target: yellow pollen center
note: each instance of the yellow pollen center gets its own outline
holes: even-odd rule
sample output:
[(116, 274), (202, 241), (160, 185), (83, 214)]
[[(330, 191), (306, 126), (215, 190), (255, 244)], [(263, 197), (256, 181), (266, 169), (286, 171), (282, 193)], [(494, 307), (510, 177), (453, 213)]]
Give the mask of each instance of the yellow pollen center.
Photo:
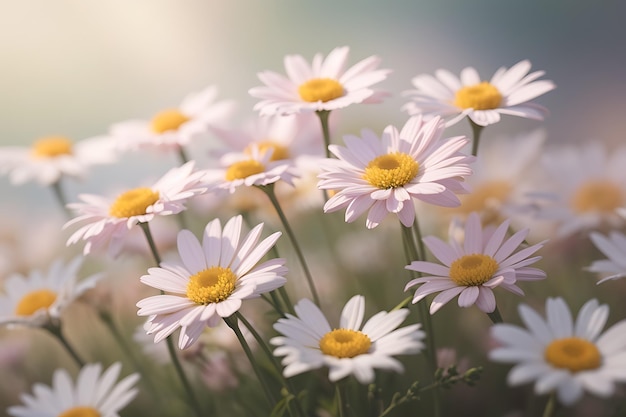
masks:
[(163, 133), (167, 131), (177, 130), (181, 125), (189, 120), (189, 118), (176, 109), (168, 109), (162, 111), (158, 113), (152, 118), (151, 125), (152, 130), (156, 133)]
[(615, 183), (605, 180), (589, 180), (581, 185), (574, 194), (571, 200), (571, 204), (575, 212), (579, 213), (596, 212), (603, 212), (607, 213), (612, 212), (624, 204), (624, 197), (621, 189)]
[(147, 187), (142, 187), (130, 190), (120, 195), (111, 206), (109, 210), (109, 214), (114, 217), (121, 218), (125, 218), (133, 216), (146, 214), (147, 208), (159, 199), (159, 193)]
[[(256, 146), (262, 155), (269, 151), (272, 151), (272, 155), (269, 161), (275, 161), (287, 159), (289, 158), (289, 152), (288, 148), (284, 146), (269, 140), (255, 143), (255, 147)], [(245, 147), (244, 153), (252, 156), (252, 146)]]
[(450, 267), (450, 278), (457, 284), (461, 286), (479, 286), (490, 280), (498, 269), (498, 263), (490, 256), (482, 254), (465, 255), (453, 262)]
[(597, 347), (592, 343), (586, 340), (574, 337), (558, 339), (553, 341), (545, 348), (544, 357), (547, 362), (558, 368), (566, 369), (572, 372), (577, 372), (585, 370), (596, 369), (601, 366), (602, 360), (601, 355)]
[(72, 155), (72, 143), (68, 138), (61, 136), (51, 136), (49, 137), (45, 137), (35, 141), (31, 148), (31, 154), (36, 157), (41, 158), (51, 158), (64, 155)]
[(317, 101), (326, 102), (344, 96), (344, 88), (337, 80), (329, 78), (315, 78), (307, 81), (299, 86), (298, 92), (302, 100), (308, 102), (319, 102)]
[(187, 297), (191, 300), (198, 304), (202, 304), (217, 303), (227, 299), (234, 291), (237, 278), (230, 268), (216, 267), (212, 267), (203, 270), (190, 277), (187, 287)]
[(58, 417), (100, 417), (101, 415), (99, 411), (91, 407), (79, 406), (68, 409), (65, 411), (58, 415)]
[(327, 333), (320, 339), (319, 344), (320, 350), (326, 355), (342, 358), (351, 358), (368, 352), (371, 346), (371, 340), (367, 335), (359, 331), (340, 328), (342, 329), (335, 329)]
[(48, 289), (40, 289), (28, 293), (20, 299), (15, 308), (15, 314), (18, 316), (30, 316), (40, 309), (48, 309), (55, 301), (57, 297), (56, 293)]
[(256, 160), (250, 160), (240, 161), (232, 164), (226, 171), (226, 181), (232, 181), (238, 179), (243, 179), (248, 177), (252, 175), (258, 174), (264, 172), (265, 168), (263, 164)]
[(481, 110), (494, 109), (498, 107), (502, 100), (502, 96), (498, 89), (488, 82), (484, 81), (475, 85), (463, 87), (456, 92), (454, 100), (454, 105), (463, 109), (471, 108), (475, 110)]
[(411, 157), (407, 154), (398, 152), (379, 156), (369, 162), (365, 170), (363, 178), (372, 185), (381, 189), (388, 189), (400, 187), (408, 183), (417, 175), (419, 168), (419, 164)]

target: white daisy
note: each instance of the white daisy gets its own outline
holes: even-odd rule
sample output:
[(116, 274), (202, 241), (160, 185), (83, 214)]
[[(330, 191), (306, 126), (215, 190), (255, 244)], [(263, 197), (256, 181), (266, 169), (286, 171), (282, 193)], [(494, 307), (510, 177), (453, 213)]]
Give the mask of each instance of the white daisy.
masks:
[(334, 382), (352, 374), (363, 384), (371, 383), (374, 379), (374, 369), (384, 369), (402, 372), (404, 366), (393, 355), (414, 354), (420, 352), (424, 346), (421, 340), (425, 337), (418, 323), (397, 329), (409, 314), (408, 308), (389, 312), (382, 311), (374, 315), (362, 326), (364, 311), (364, 297), (359, 294), (350, 299), (343, 309), (338, 328), (332, 328), (319, 308), (308, 299), (303, 299), (295, 305), (296, 316), (288, 314), (273, 325), (282, 336), (272, 338), (269, 343), (278, 346), (274, 351), (275, 356), (285, 356), (282, 361), (285, 366), (283, 373), (286, 378), (324, 366), (329, 367), (329, 380)]
[(612, 231), (607, 237), (594, 231), (589, 235), (594, 244), (608, 259), (594, 261), (586, 270), (607, 275), (597, 283), (599, 284), (606, 281), (618, 279), (626, 277), (626, 235), (617, 231)]
[(349, 135), (344, 137), (345, 146), (330, 145), (329, 149), (337, 158), (322, 160), (319, 188), (337, 191), (325, 204), (324, 212), (333, 212), (346, 207), (345, 221), (350, 223), (369, 209), (366, 224), (367, 228), (375, 228), (389, 212), (396, 214), (404, 226), (411, 226), (416, 218), (412, 197), (431, 204), (442, 206), (457, 206), (461, 203), (454, 192), (466, 192), (462, 183), (463, 177), (472, 174), (469, 164), (474, 158), (459, 152), (469, 141), (463, 136), (444, 139), (440, 138), (445, 127), (439, 117), (426, 122), (419, 116), (408, 119), (400, 132), (392, 125), (386, 127), (380, 140), (373, 131), (363, 130), (361, 138)]
[(78, 195), (83, 202), (67, 204), (69, 208), (75, 211), (80, 215), (65, 224), (63, 228), (80, 225), (79, 229), (70, 236), (66, 245), (74, 244), (81, 240), (85, 240), (84, 255), (109, 243), (109, 250), (112, 255), (116, 255), (121, 247), (124, 237), (132, 227), (139, 223), (149, 222), (156, 216), (173, 215), (185, 210), (185, 201), (194, 196), (204, 193), (207, 189), (201, 182), (204, 172), (194, 170), (194, 162), (190, 161), (182, 166), (170, 170), (151, 187), (140, 187), (129, 190), (121, 194), (113, 201), (100, 196), (88, 194)]
[(115, 124), (110, 128), (110, 135), (120, 149), (125, 150), (153, 149), (174, 150), (179, 149), (200, 138), (207, 136), (212, 126), (221, 126), (230, 116), (234, 109), (234, 103), (230, 100), (216, 102), (217, 90), (216, 86), (209, 86), (203, 90), (187, 95), (178, 107), (163, 110), (155, 114), (151, 120), (132, 120)]
[(87, 290), (94, 287), (97, 281), (101, 278), (101, 274), (92, 275), (79, 281), (78, 272), (84, 259), (83, 257), (78, 257), (66, 264), (61, 260), (57, 260), (51, 264), (50, 268), (45, 272), (34, 270), (27, 277), (17, 274), (10, 276), (4, 283), (4, 295), (0, 295), (0, 324), (11, 325), (15, 324), (35, 326), (43, 326), (51, 319), (59, 318), (63, 310), (72, 302)]
[(534, 391), (539, 395), (552, 392), (556, 392), (561, 403), (568, 405), (575, 403), (585, 391), (601, 397), (608, 397), (614, 393), (614, 382), (626, 380), (626, 320), (622, 320), (601, 334), (607, 320), (609, 309), (607, 305), (601, 305), (594, 299), (585, 303), (574, 321), (567, 305), (561, 298), (549, 298), (546, 302), (546, 320), (529, 307), (523, 304), (519, 305), (519, 312), (526, 329), (510, 324), (497, 324), (492, 327), (491, 334), (502, 346), (492, 350), (489, 355), (490, 359), (497, 362), (516, 363), (507, 378), (510, 385), (518, 385), (535, 381)]
[(13, 146), (0, 148), (0, 174), (9, 174), (11, 183), (15, 185), (19, 185), (29, 181), (33, 181), (46, 186), (56, 183), (64, 176), (83, 178), (87, 173), (89, 168), (93, 165), (111, 163), (115, 161), (117, 156), (109, 139), (104, 137), (96, 137), (79, 141), (74, 143), (69, 138), (62, 136), (47, 136), (36, 141), (29, 147), (19, 147)]
[(155, 334), (154, 342), (158, 343), (180, 327), (179, 348), (185, 349), (193, 344), (201, 334), (205, 326), (215, 327), (221, 318), (229, 317), (241, 308), (242, 300), (253, 298), (282, 286), (287, 281), (284, 277), (287, 271), (282, 258), (272, 259), (255, 266), (272, 247), (280, 236), (280, 232), (275, 233), (258, 243), (263, 227), (262, 223), (255, 227), (240, 241), (242, 216), (236, 216), (229, 220), (222, 231), (220, 220), (216, 219), (207, 224), (204, 233), (202, 243), (188, 230), (182, 230), (178, 236), (178, 250), (182, 262), (172, 263), (163, 262), (159, 268), (152, 268), (140, 279), (142, 283), (171, 294), (152, 296), (137, 302), (139, 316), (149, 316), (150, 325), (147, 334)]
[(496, 228), (483, 229), (477, 213), (472, 213), (467, 219), (465, 226), (464, 241), (462, 245), (451, 235), (448, 244), (433, 236), (424, 237), (423, 241), (430, 251), (442, 264), (423, 261), (414, 261), (405, 268), (429, 275), (411, 280), (405, 287), (405, 291), (419, 284), (413, 299), (414, 304), (430, 294), (440, 292), (432, 301), (429, 312), (433, 314), (454, 297), (459, 295), (458, 302), (459, 307), (468, 307), (475, 304), (478, 308), (487, 313), (493, 312), (497, 306), (492, 289), (499, 286), (518, 295), (524, 295), (523, 291), (516, 285), (516, 281), (532, 281), (546, 278), (545, 272), (528, 266), (542, 258), (540, 256), (528, 258), (542, 247), (544, 242), (527, 247), (514, 253), (526, 238), (529, 229), (522, 230), (505, 240), (510, 223), (508, 219)]
[(21, 399), (24, 405), (12, 406), (7, 409), (8, 414), (15, 417), (68, 417), (72, 416), (107, 417), (118, 417), (120, 411), (132, 401), (138, 393), (138, 389), (134, 386), (139, 379), (139, 374), (135, 373), (128, 376), (116, 383), (122, 367), (121, 363), (116, 362), (103, 372), (101, 364), (87, 364), (81, 370), (74, 384), (69, 374), (65, 369), (57, 369), (54, 373), (51, 388), (39, 383), (34, 385), (32, 394), (22, 394)]
[(385, 79), (391, 70), (377, 69), (381, 59), (375, 56), (368, 57), (346, 70), (346, 65), (349, 51), (349, 47), (338, 47), (331, 51), (325, 60), (321, 54), (316, 54), (310, 65), (301, 55), (287, 55), (284, 60), (287, 77), (272, 71), (265, 71), (258, 74), (259, 79), (266, 85), (260, 87), (256, 87), (249, 90), (251, 96), (262, 99), (254, 108), (262, 115), (285, 114), (298, 113), (302, 111), (329, 111), (346, 107), (352, 104), (379, 102), (385, 94), (370, 87)]
[(544, 74), (543, 70), (530, 73), (531, 63), (524, 59), (509, 69), (502, 67), (495, 72), (490, 81), (483, 81), (474, 67), (463, 68), (459, 77), (444, 69), (436, 70), (435, 77), (425, 74), (416, 76), (412, 81), (416, 89), (404, 92), (413, 100), (402, 107), (411, 115), (420, 114), (427, 116), (453, 116), (447, 123), (449, 126), (456, 123), (466, 116), (477, 125), (484, 126), (494, 124), (500, 121), (501, 114), (505, 114), (533, 119), (542, 120), (546, 110), (542, 107), (529, 101), (555, 88), (553, 81), (543, 80), (535, 81)]

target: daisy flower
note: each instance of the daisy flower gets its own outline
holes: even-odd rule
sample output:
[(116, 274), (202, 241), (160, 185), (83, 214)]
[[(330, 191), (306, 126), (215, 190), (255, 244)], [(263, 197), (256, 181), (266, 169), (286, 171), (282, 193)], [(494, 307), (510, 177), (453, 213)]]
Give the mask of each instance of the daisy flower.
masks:
[(404, 366), (393, 355), (414, 354), (420, 352), (424, 347), (422, 340), (425, 336), (418, 323), (397, 329), (409, 314), (408, 308), (389, 312), (383, 311), (374, 315), (361, 327), (364, 315), (364, 296), (356, 295), (349, 300), (342, 311), (338, 328), (333, 328), (318, 307), (308, 299), (303, 299), (295, 305), (296, 316), (289, 314), (275, 323), (273, 328), (283, 335), (270, 339), (271, 344), (278, 346), (274, 351), (274, 355), (283, 356), (284, 376), (289, 377), (324, 366), (329, 367), (329, 380), (333, 382), (353, 374), (362, 385), (374, 382), (374, 369), (384, 369), (402, 372)]
[(477, 213), (472, 213), (467, 219), (465, 227), (464, 242), (460, 244), (452, 235), (447, 244), (435, 236), (424, 237), (423, 241), (430, 251), (442, 264), (423, 261), (414, 261), (405, 268), (429, 275), (411, 280), (405, 287), (405, 291), (417, 285), (421, 285), (415, 292), (413, 303), (416, 303), (430, 294), (440, 292), (432, 301), (429, 312), (433, 314), (454, 297), (459, 295), (458, 302), (459, 307), (468, 307), (475, 304), (482, 311), (488, 313), (495, 312), (496, 302), (492, 289), (499, 286), (518, 295), (524, 295), (523, 291), (516, 285), (516, 281), (532, 281), (546, 278), (545, 272), (528, 266), (538, 261), (541, 257), (529, 257), (543, 246), (543, 242), (527, 247), (514, 253), (527, 236), (529, 229), (522, 230), (505, 240), (510, 224), (508, 219), (496, 228), (483, 229)]
[(287, 55), (284, 60), (287, 77), (272, 71), (265, 71), (258, 74), (259, 79), (266, 85), (249, 89), (249, 95), (263, 100), (255, 105), (254, 110), (259, 110), (261, 115), (288, 114), (297, 113), (305, 111), (329, 111), (346, 107), (352, 104), (380, 102), (385, 93), (372, 89), (371, 86), (384, 80), (391, 71), (384, 69), (377, 69), (381, 59), (375, 56), (368, 57), (346, 70), (346, 64), (349, 52), (349, 47), (338, 47), (331, 51), (325, 59), (321, 54), (316, 54), (310, 65), (301, 55)]
[(626, 366), (623, 359), (626, 354), (626, 320), (622, 320), (601, 334), (607, 320), (609, 309), (607, 305), (601, 305), (594, 299), (585, 303), (574, 322), (570, 311), (562, 298), (549, 298), (546, 302), (546, 320), (529, 307), (523, 304), (519, 305), (519, 313), (526, 328), (508, 324), (495, 324), (491, 330), (492, 337), (502, 345), (489, 353), (490, 360), (516, 364), (508, 375), (508, 385), (518, 385), (535, 381), (534, 392), (540, 395), (556, 391), (560, 403), (572, 406), (586, 391), (601, 397), (608, 397), (614, 393), (614, 381), (626, 381)]
[(555, 85), (552, 81), (544, 80), (535, 81), (544, 74), (543, 70), (530, 73), (531, 63), (524, 59), (509, 69), (503, 67), (497, 70), (489, 81), (483, 81), (474, 67), (463, 68), (459, 77), (446, 70), (437, 70), (434, 77), (426, 74), (416, 76), (412, 82), (416, 89), (404, 92), (413, 100), (402, 107), (411, 115), (420, 114), (427, 116), (453, 116), (447, 121), (448, 126), (455, 124), (467, 115), (476, 125), (485, 126), (499, 122), (502, 114), (510, 115), (533, 119), (542, 120), (546, 110), (542, 107), (529, 101), (554, 89)]
[(67, 204), (69, 208), (75, 211), (80, 215), (65, 224), (63, 229), (79, 224), (79, 229), (73, 233), (67, 241), (67, 245), (73, 244), (85, 239), (84, 255), (109, 243), (109, 250), (112, 255), (116, 255), (123, 244), (123, 238), (135, 224), (149, 222), (157, 216), (173, 215), (185, 210), (184, 202), (194, 196), (204, 193), (206, 189), (201, 182), (204, 173), (200, 171), (194, 171), (194, 160), (169, 171), (151, 187), (141, 187), (132, 189), (122, 193), (113, 201), (97, 195), (85, 194), (78, 196), (83, 202)]
[(173, 263), (163, 262), (159, 268), (152, 268), (140, 279), (142, 283), (171, 294), (152, 296), (137, 302), (139, 316), (149, 316), (148, 334), (155, 334), (154, 342), (158, 343), (180, 327), (179, 348), (185, 349), (192, 345), (200, 336), (204, 328), (217, 326), (221, 318), (227, 318), (239, 310), (243, 300), (258, 297), (285, 284), (287, 271), (282, 258), (272, 259), (257, 265), (279, 238), (281, 232), (277, 232), (258, 243), (263, 227), (262, 223), (256, 226), (240, 241), (242, 215), (230, 219), (222, 229), (220, 221), (216, 219), (208, 223), (204, 232), (202, 243), (188, 230), (182, 230), (178, 236), (178, 250), (181, 261)]
[(151, 120), (132, 120), (115, 124), (110, 128), (110, 135), (121, 150), (158, 149), (168, 150), (179, 149), (200, 138), (204, 137), (209, 133), (210, 127), (222, 125), (224, 120), (230, 117), (234, 109), (234, 103), (230, 101), (222, 101), (216, 102), (217, 90), (216, 86), (209, 86), (203, 90), (187, 95), (178, 107), (163, 110), (155, 114)]
[(112, 163), (116, 158), (116, 154), (108, 138), (96, 137), (75, 142), (64, 136), (57, 136), (41, 137), (29, 147), (0, 147), (0, 174), (9, 174), (11, 184), (18, 185), (31, 181), (35, 181), (41, 185), (48, 186), (56, 183), (64, 176), (82, 179), (92, 165)]
[(618, 279), (626, 277), (626, 235), (620, 232), (612, 231), (607, 237), (594, 231), (589, 235), (594, 244), (608, 259), (595, 261), (586, 270), (609, 275), (598, 281), (598, 284), (605, 282), (605, 281)]
[(362, 138), (349, 135), (344, 137), (345, 146), (330, 145), (329, 149), (337, 158), (322, 160), (319, 188), (337, 191), (325, 204), (324, 211), (330, 213), (346, 207), (345, 222), (351, 222), (368, 210), (366, 225), (370, 229), (376, 227), (388, 213), (395, 213), (404, 226), (410, 227), (416, 218), (412, 197), (431, 204), (450, 207), (461, 204), (454, 192), (467, 192), (462, 183), (463, 177), (472, 174), (469, 164), (474, 158), (459, 152), (469, 141), (462, 136), (445, 139), (440, 138), (445, 126), (439, 117), (425, 122), (420, 115), (409, 119), (400, 132), (392, 124), (386, 127), (380, 139), (372, 131), (362, 130)]
[(101, 274), (92, 275), (79, 281), (78, 273), (83, 261), (84, 257), (78, 257), (66, 264), (61, 260), (56, 260), (45, 273), (35, 269), (27, 277), (17, 274), (10, 276), (4, 283), (4, 295), (0, 295), (0, 324), (9, 325), (17, 324), (35, 326), (43, 326), (51, 319), (58, 319), (65, 308), (87, 290), (93, 288), (97, 281), (101, 278)]
[(74, 384), (69, 374), (65, 369), (57, 369), (53, 374), (52, 388), (41, 384), (35, 384), (33, 388), (33, 394), (22, 394), (21, 399), (24, 405), (12, 406), (7, 409), (8, 414), (15, 417), (56, 417), (83, 416), (118, 417), (120, 411), (132, 401), (138, 393), (138, 389), (134, 386), (139, 379), (139, 374), (135, 373), (128, 376), (116, 383), (122, 367), (121, 362), (116, 362), (103, 372), (101, 364), (87, 364), (81, 370)]

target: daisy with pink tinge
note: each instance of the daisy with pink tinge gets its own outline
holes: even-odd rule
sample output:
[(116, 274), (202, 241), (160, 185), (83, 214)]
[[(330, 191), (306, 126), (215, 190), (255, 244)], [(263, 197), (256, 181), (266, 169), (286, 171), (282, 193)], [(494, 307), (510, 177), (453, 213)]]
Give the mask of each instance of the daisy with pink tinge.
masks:
[(461, 307), (469, 307), (475, 304), (481, 310), (487, 314), (496, 311), (496, 301), (492, 290), (498, 286), (519, 295), (525, 294), (517, 285), (517, 281), (531, 281), (544, 279), (546, 275), (544, 271), (528, 266), (540, 260), (540, 256), (530, 257), (543, 246), (544, 242), (530, 246), (515, 252), (525, 240), (529, 230), (525, 229), (517, 232), (508, 238), (506, 236), (510, 226), (510, 221), (506, 220), (496, 228), (482, 228), (478, 213), (471, 213), (465, 223), (464, 243), (460, 243), (452, 235), (447, 244), (437, 237), (431, 236), (426, 237), (422, 240), (430, 251), (441, 263), (422, 261), (414, 261), (405, 268), (428, 275), (411, 280), (405, 287), (405, 291), (419, 285), (412, 300), (415, 304), (430, 294), (439, 293), (432, 301), (429, 312), (433, 314), (454, 297), (459, 296), (457, 304)]

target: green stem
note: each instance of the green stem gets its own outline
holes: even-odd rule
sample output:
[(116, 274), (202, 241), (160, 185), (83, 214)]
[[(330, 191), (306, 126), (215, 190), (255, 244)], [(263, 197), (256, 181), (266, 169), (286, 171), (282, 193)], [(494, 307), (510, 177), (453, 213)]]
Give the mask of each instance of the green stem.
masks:
[(189, 161), (189, 159), (183, 147), (179, 145), (178, 150), (178, 154), (181, 161), (183, 165)]
[(330, 152), (328, 148), (330, 144), (329, 120), (330, 111), (326, 110), (322, 110), (320, 111), (316, 111), (321, 123), (323, 135), (325, 151), (326, 158), (330, 158), (331, 156)]
[(557, 405), (556, 395), (553, 391), (550, 395), (543, 412), (542, 417), (552, 417), (556, 415)]
[(346, 417), (347, 415), (346, 408), (345, 410), (346, 406), (344, 399), (343, 390), (341, 386), (341, 382), (339, 381), (335, 383), (335, 395), (339, 417)]
[(265, 192), (269, 198), (277, 213), (290, 240), (296, 254), (300, 262), (313, 298), (314, 303), (318, 306), (320, 305), (319, 298), (311, 275), (300, 247), (295, 237), (295, 235), (276, 197), (274, 190), (274, 184), (270, 184), (266, 186), (260, 186), (259, 188)]
[(71, 212), (67, 207), (67, 201), (61, 186), (61, 179), (51, 184), (52, 190), (56, 199), (61, 206), (62, 209), (67, 217), (70, 218), (73, 216)]
[(78, 354), (63, 335), (60, 321), (56, 320), (48, 322), (43, 328), (45, 329), (57, 339), (63, 346), (80, 368), (82, 368), (85, 364), (85, 362)]
[(160, 265), (161, 261), (156, 245), (150, 230), (149, 223), (147, 222), (141, 222), (139, 224), (143, 231), (149, 245), (152, 254), (158, 267)]
[(478, 149), (479, 145), (479, 142), (483, 127), (473, 122), (469, 117), (468, 120), (471, 126), (472, 130), (473, 137), (472, 148), (472, 154), (473, 156), (477, 156)]
[(490, 313), (486, 313), (494, 324), (503, 323), (503, 320), (497, 306), (496, 306), (494, 311)]

